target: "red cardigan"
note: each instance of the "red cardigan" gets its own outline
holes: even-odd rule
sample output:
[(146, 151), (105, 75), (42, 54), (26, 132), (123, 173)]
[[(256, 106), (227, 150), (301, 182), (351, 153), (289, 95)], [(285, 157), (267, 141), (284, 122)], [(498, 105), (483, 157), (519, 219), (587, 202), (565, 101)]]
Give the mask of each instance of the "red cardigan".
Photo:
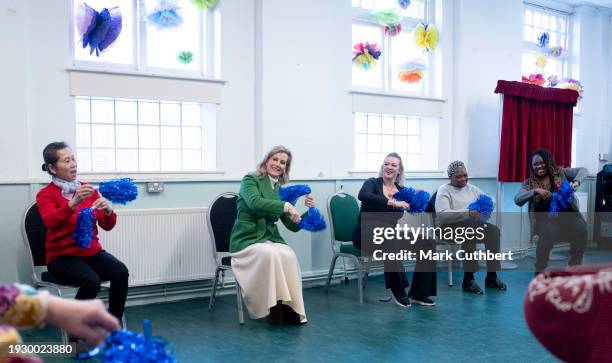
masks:
[[(97, 191), (90, 197), (81, 202), (74, 211), (70, 207), (66, 198), (62, 196), (61, 188), (51, 183), (39, 191), (36, 198), (37, 205), (44, 224), (47, 228), (46, 237), (46, 260), (47, 264), (61, 256), (65, 255), (80, 256), (92, 256), (98, 253), (102, 249), (98, 239), (98, 232), (96, 224), (94, 224), (92, 236), (92, 242), (89, 248), (82, 249), (77, 245), (72, 237), (72, 233), (76, 226), (77, 222), (78, 212), (82, 209), (91, 207), (100, 196)], [(114, 212), (108, 217), (104, 211), (100, 210), (95, 213), (97, 217), (97, 221), (101, 228), (108, 231), (112, 229), (116, 223), (116, 215)]]

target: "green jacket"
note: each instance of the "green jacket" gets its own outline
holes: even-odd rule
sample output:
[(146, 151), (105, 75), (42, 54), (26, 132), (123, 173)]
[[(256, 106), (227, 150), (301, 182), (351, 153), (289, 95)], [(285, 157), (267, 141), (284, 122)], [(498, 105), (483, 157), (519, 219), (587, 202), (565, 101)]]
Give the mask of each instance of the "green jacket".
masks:
[(230, 252), (237, 252), (247, 247), (252, 244), (268, 241), (280, 243), (286, 243), (279, 233), (276, 223), (279, 218), (288, 229), (294, 232), (300, 231), (300, 227), (292, 221), (289, 215), (284, 212), (284, 202), (279, 199), (279, 183), (272, 189), (271, 182), (267, 174), (262, 180), (253, 174), (247, 174), (242, 178), (237, 205), (237, 218), (232, 229), (230, 240)]

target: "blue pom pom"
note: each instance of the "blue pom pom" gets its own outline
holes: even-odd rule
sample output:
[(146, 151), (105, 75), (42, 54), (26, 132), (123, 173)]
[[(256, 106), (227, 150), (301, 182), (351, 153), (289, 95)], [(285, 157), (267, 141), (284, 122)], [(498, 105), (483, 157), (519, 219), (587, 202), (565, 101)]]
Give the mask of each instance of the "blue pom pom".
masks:
[(488, 196), (484, 194), (480, 194), (475, 201), (468, 206), (468, 210), (472, 211), (476, 211), (480, 213), (480, 221), (487, 221), (491, 216), (494, 206), (493, 200)]
[(550, 39), (550, 36), (548, 32), (542, 32), (538, 37), (538, 42), (540, 47), (543, 48), (547, 47), (548, 44)]
[(417, 191), (411, 187), (405, 187), (401, 189), (401, 190), (394, 194), (394, 198), (399, 201), (403, 201), (409, 204), (411, 208), (407, 211), (411, 214), (414, 214), (422, 212), (425, 210), (429, 201), (430, 197), (429, 193), (421, 190)]
[(107, 336), (102, 345), (87, 353), (77, 355), (76, 359), (90, 359), (100, 354), (102, 362), (108, 363), (115, 362), (143, 362), (151, 363), (155, 362), (172, 363), (176, 362), (173, 352), (167, 347), (172, 345), (161, 337), (152, 336), (151, 331), (151, 321), (145, 320), (143, 324), (143, 334), (141, 334), (127, 330), (122, 330), (116, 331)]
[(311, 190), (309, 186), (304, 184), (298, 184), (300, 185), (295, 185), (282, 188), (279, 189), (279, 195), (281, 200), (289, 203), (295, 205), (298, 199), (302, 196), (310, 194)]
[(92, 239), (93, 230), (96, 217), (92, 208), (85, 208), (80, 210), (78, 214), (76, 227), (72, 234), (72, 237), (78, 246), (83, 249), (90, 247)]
[(109, 181), (105, 181), (100, 183), (99, 187), (99, 191), (102, 196), (112, 202), (120, 204), (125, 204), (136, 199), (138, 195), (138, 191), (136, 186), (132, 179), (128, 178), (121, 178)]
[(410, 2), (410, 0), (398, 0), (398, 2), (399, 6), (403, 9), (405, 9), (409, 6)]
[(326, 223), (324, 219), (319, 210), (315, 207), (308, 208), (308, 214), (302, 218), (299, 227), (307, 231), (314, 232), (320, 231), (326, 229)]
[(573, 188), (565, 179), (559, 188), (557, 192), (552, 193), (552, 197), (548, 215), (549, 217), (553, 217), (557, 216), (559, 212), (562, 212), (566, 210), (570, 207), (573, 200), (574, 192)]

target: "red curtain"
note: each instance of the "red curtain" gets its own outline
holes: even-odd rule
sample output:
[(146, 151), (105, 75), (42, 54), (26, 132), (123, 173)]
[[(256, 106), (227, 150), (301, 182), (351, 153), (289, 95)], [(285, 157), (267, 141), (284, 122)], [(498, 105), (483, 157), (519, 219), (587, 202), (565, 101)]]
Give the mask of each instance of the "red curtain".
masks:
[(498, 173), (498, 181), (503, 182), (521, 182), (528, 178), (529, 172), (528, 158), (531, 152), (538, 148), (546, 148), (553, 154), (558, 165), (566, 167), (571, 165), (571, 158), (573, 110), (578, 98), (578, 92), (566, 89), (545, 88), (540, 86), (525, 83), (499, 80), (495, 92), (503, 94), (503, 105), (499, 168)]

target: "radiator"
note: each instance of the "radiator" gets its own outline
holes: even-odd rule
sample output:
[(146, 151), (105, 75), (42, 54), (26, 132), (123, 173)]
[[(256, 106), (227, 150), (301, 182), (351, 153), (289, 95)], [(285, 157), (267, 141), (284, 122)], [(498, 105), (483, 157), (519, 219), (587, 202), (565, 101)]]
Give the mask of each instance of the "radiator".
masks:
[(167, 208), (163, 209), (117, 209), (117, 225), (110, 231), (105, 231), (98, 227), (103, 248), (124, 262), (130, 272), (129, 285), (133, 286), (177, 282), (212, 278), (216, 267), (206, 221), (207, 217), (206, 208)]

